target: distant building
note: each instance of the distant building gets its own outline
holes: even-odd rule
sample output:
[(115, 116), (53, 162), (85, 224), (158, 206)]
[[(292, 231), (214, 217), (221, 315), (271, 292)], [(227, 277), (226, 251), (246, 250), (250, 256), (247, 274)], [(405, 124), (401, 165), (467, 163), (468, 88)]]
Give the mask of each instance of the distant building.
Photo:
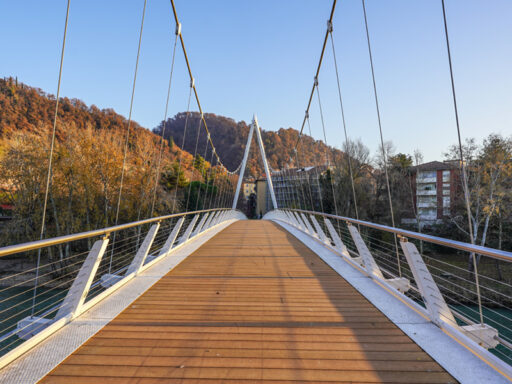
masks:
[(270, 194), (267, 181), (265, 177), (256, 180), (255, 185), (255, 190), (257, 198), (256, 201), (256, 216), (258, 217), (262, 216), (269, 211), (273, 209), (272, 203), (270, 199)]
[[(313, 203), (313, 210), (320, 210), (321, 191), (320, 176), (327, 170), (327, 166), (310, 166), (312, 167), (292, 168), (277, 171), (272, 174), (272, 179), (278, 207), (290, 207), (294, 203), (300, 203), (309, 204)], [(302, 201), (306, 198), (306, 202)]]
[(451, 162), (445, 162), (433, 161), (413, 167), (413, 171), (412, 176), (415, 207), (417, 211), (418, 217), (421, 222), (433, 222), (441, 220), (454, 214), (454, 202), (459, 192), (459, 173), (458, 164)]
[(256, 184), (254, 180), (250, 180), (252, 181), (247, 181), (242, 184), (242, 191), (244, 199), (248, 200), (251, 194), (255, 194), (256, 192)]

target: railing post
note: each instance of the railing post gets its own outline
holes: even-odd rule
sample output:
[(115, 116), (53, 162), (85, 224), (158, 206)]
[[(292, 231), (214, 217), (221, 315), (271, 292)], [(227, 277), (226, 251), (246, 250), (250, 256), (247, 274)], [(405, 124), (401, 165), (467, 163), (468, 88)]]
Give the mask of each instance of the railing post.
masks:
[(322, 242), (330, 245), (330, 241), (327, 237), (316, 219), (313, 215), (309, 215), (319, 237), (319, 238)]
[(199, 217), (199, 214), (196, 214), (191, 221), (188, 226), (185, 232), (182, 236), (180, 240), (179, 244), (182, 244), (188, 240), (197, 221)]
[(217, 213), (215, 212), (211, 212), (201, 231), (202, 232), (203, 232), (209, 228), (215, 217)]
[(215, 217), (215, 221), (212, 224), (212, 226), (218, 225), (221, 221), (224, 214), (224, 211), (219, 211), (216, 218)]
[(385, 279), (380, 268), (362, 238), (358, 230), (354, 226), (349, 223), (347, 223), (352, 238), (358, 250), (358, 252), (364, 264), (364, 267), (369, 275), (376, 278), (380, 279), (384, 281), (399, 291), (403, 293), (407, 292), (410, 288), (410, 283), (408, 279), (403, 277), (393, 278), (389, 279)]
[(367, 272), (370, 276), (374, 276), (383, 279), (383, 276), (381, 271), (374, 259), (371, 253), (363, 240), (358, 230), (351, 223), (347, 223), (349, 231), (358, 251), (358, 253), (362, 259), (365, 268)]
[(300, 221), (299, 221), (294, 213), (290, 211), (286, 211), (287, 215), (288, 216), (291, 223), (300, 230), (302, 231), (306, 230), (305, 229)]
[(178, 221), (175, 225), (167, 239), (164, 245), (160, 251), (158, 257), (162, 256), (166, 256), (170, 251), (171, 250), (173, 245), (180, 230), (185, 219), (184, 215)]
[(414, 278), (427, 309), (433, 322), (441, 326), (443, 322), (447, 322), (452, 325), (456, 326), (457, 324), (455, 319), (451, 311), (447, 305), (437, 285), (414, 244), (409, 242), (401, 236), (400, 243)]
[(208, 217), (209, 217), (210, 213), (205, 213), (201, 219), (199, 223), (195, 229), (192, 234), (192, 237), (195, 236), (200, 233), (204, 224)]
[(349, 253), (347, 248), (339, 236), (330, 220), (328, 218), (324, 218), (324, 221), (327, 228), (329, 232), (331, 238), (335, 245), (335, 247), (339, 252), (345, 256), (350, 258), (350, 253)]
[(311, 225), (306, 216), (302, 213), (300, 213), (301, 218), (305, 225), (308, 233), (313, 236), (318, 238), (318, 236), (315, 232), (311, 226)]
[(297, 223), (298, 221), (300, 227), (304, 232), (308, 232), (308, 230), (305, 224), (302, 219), (300, 214), (296, 212), (294, 212), (294, 217), (296, 217)]
[(81, 307), (85, 301), (91, 285), (100, 263), (107, 247), (109, 241), (108, 237), (103, 237), (105, 238), (96, 241), (90, 251), (87, 257), (82, 265), (65, 298), (61, 307), (55, 317), (55, 321), (71, 314), (72, 318), (77, 316), (80, 312)]
[(146, 235), (144, 240), (127, 270), (125, 275), (129, 275), (132, 273), (138, 273), (141, 267), (143, 266), (147, 256), (160, 226), (159, 222), (156, 224), (152, 225), (150, 229)]
[(298, 228), (300, 228), (299, 224), (296, 219), (294, 215), (290, 212), (288, 211), (284, 211), (284, 215), (287, 219), (288, 223)]

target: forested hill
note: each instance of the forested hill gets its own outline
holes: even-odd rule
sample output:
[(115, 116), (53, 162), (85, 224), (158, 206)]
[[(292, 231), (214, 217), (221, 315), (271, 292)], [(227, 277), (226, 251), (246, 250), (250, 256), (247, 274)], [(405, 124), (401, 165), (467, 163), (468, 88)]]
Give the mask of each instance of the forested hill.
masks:
[[(212, 136), (212, 140), (224, 164), (231, 170), (235, 169), (241, 162), (249, 131), (249, 125), (243, 121), (237, 122), (233, 119), (213, 114), (207, 113), (205, 119)], [(290, 158), (295, 158), (293, 151), (299, 132), (292, 128), (281, 128), (277, 132), (262, 130), (262, 137), (264, 142), (266, 154), (270, 165), (273, 169), (281, 169), (290, 164)], [(325, 163), (326, 148), (331, 152), (331, 161), (335, 157), (337, 162), (344, 154), (339, 150), (326, 146), (323, 142), (315, 140), (308, 136), (302, 136), (299, 154), (299, 166)], [(173, 140), (175, 144), (181, 147), (182, 143), (186, 117), (186, 113), (182, 112), (167, 120), (165, 127), (165, 138)], [(200, 116), (196, 111), (189, 115), (187, 126), (187, 135), (184, 147), (186, 151), (193, 153), (195, 149), (195, 139)], [(249, 174), (256, 177), (264, 174), (257, 143), (254, 136), (248, 163)], [(206, 136), (203, 131), (200, 137), (198, 148), (205, 148)], [(162, 132), (163, 122), (152, 131), (160, 135)], [(290, 165), (295, 166), (295, 162)]]
[[(16, 131), (38, 133), (52, 125), (54, 116), (55, 104), (55, 96), (46, 93), (41, 89), (28, 86), (11, 78), (0, 79), (0, 138)], [(57, 135), (61, 135), (67, 130), (74, 128), (85, 128), (89, 126), (94, 129), (105, 129), (117, 131), (126, 131), (127, 120), (112, 109), (100, 109), (93, 105), (89, 107), (83, 101), (76, 99), (62, 98), (59, 107), (59, 116), (57, 128)], [(154, 136), (135, 122), (131, 122), (131, 130), (137, 135)]]

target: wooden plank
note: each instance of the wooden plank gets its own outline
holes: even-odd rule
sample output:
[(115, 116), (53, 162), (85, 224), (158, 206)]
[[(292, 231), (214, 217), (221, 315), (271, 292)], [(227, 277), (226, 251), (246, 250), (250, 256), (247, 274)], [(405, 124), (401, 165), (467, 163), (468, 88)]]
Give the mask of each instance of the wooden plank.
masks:
[(182, 383), (277, 383), (348, 382), (371, 383), (389, 382), (404, 383), (439, 383), (456, 382), (449, 374), (351, 286), (299, 241), (274, 223), (265, 221), (241, 221), (235, 223), (210, 240), (162, 279), (47, 376), (41, 383), (165, 383), (178, 381)]

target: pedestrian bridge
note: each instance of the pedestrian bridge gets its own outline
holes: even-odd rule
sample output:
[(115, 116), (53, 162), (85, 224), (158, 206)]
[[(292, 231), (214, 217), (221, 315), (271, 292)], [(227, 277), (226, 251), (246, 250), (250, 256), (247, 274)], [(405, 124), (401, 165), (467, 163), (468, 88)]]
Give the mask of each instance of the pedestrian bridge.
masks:
[[(119, 277), (109, 288), (92, 296), (94, 281), (104, 281), (90, 265), (102, 265), (101, 260), (91, 263), (86, 259), (75, 280), (86, 270), (93, 276), (85, 279), (78, 297), (88, 297), (71, 309), (68, 303), (76, 303), (76, 283), (53, 312), (54, 320), (45, 322), (51, 316), (42, 316), (25, 324), (27, 341), (2, 357), (4, 367), (0, 374), (0, 382), (34, 383), (113, 383), (316, 382), (406, 383), (509, 382), (510, 367), (489, 353), (476, 338), (460, 326), (456, 332), (448, 325), (435, 322), (402, 292), (404, 287), (393, 280), (369, 274), (363, 265), (335, 244), (342, 239), (332, 232), (333, 241), (327, 234), (331, 224), (320, 226), (314, 215), (309, 216), (308, 226), (318, 226), (316, 232), (309, 232), (291, 219), (301, 217), (297, 212), (273, 211), (263, 220), (246, 220), (236, 211), (221, 211), (215, 216), (224, 217), (205, 226), (200, 214), (194, 214), (185, 228), (182, 219), (169, 228), (168, 237), (154, 248), (153, 243), (159, 232), (149, 229), (133, 260), (145, 249), (146, 260), (139, 261), (139, 270), (132, 275), (118, 271), (112, 274)], [(88, 254), (101, 259), (102, 252)], [(59, 316), (63, 308), (72, 313)]]

